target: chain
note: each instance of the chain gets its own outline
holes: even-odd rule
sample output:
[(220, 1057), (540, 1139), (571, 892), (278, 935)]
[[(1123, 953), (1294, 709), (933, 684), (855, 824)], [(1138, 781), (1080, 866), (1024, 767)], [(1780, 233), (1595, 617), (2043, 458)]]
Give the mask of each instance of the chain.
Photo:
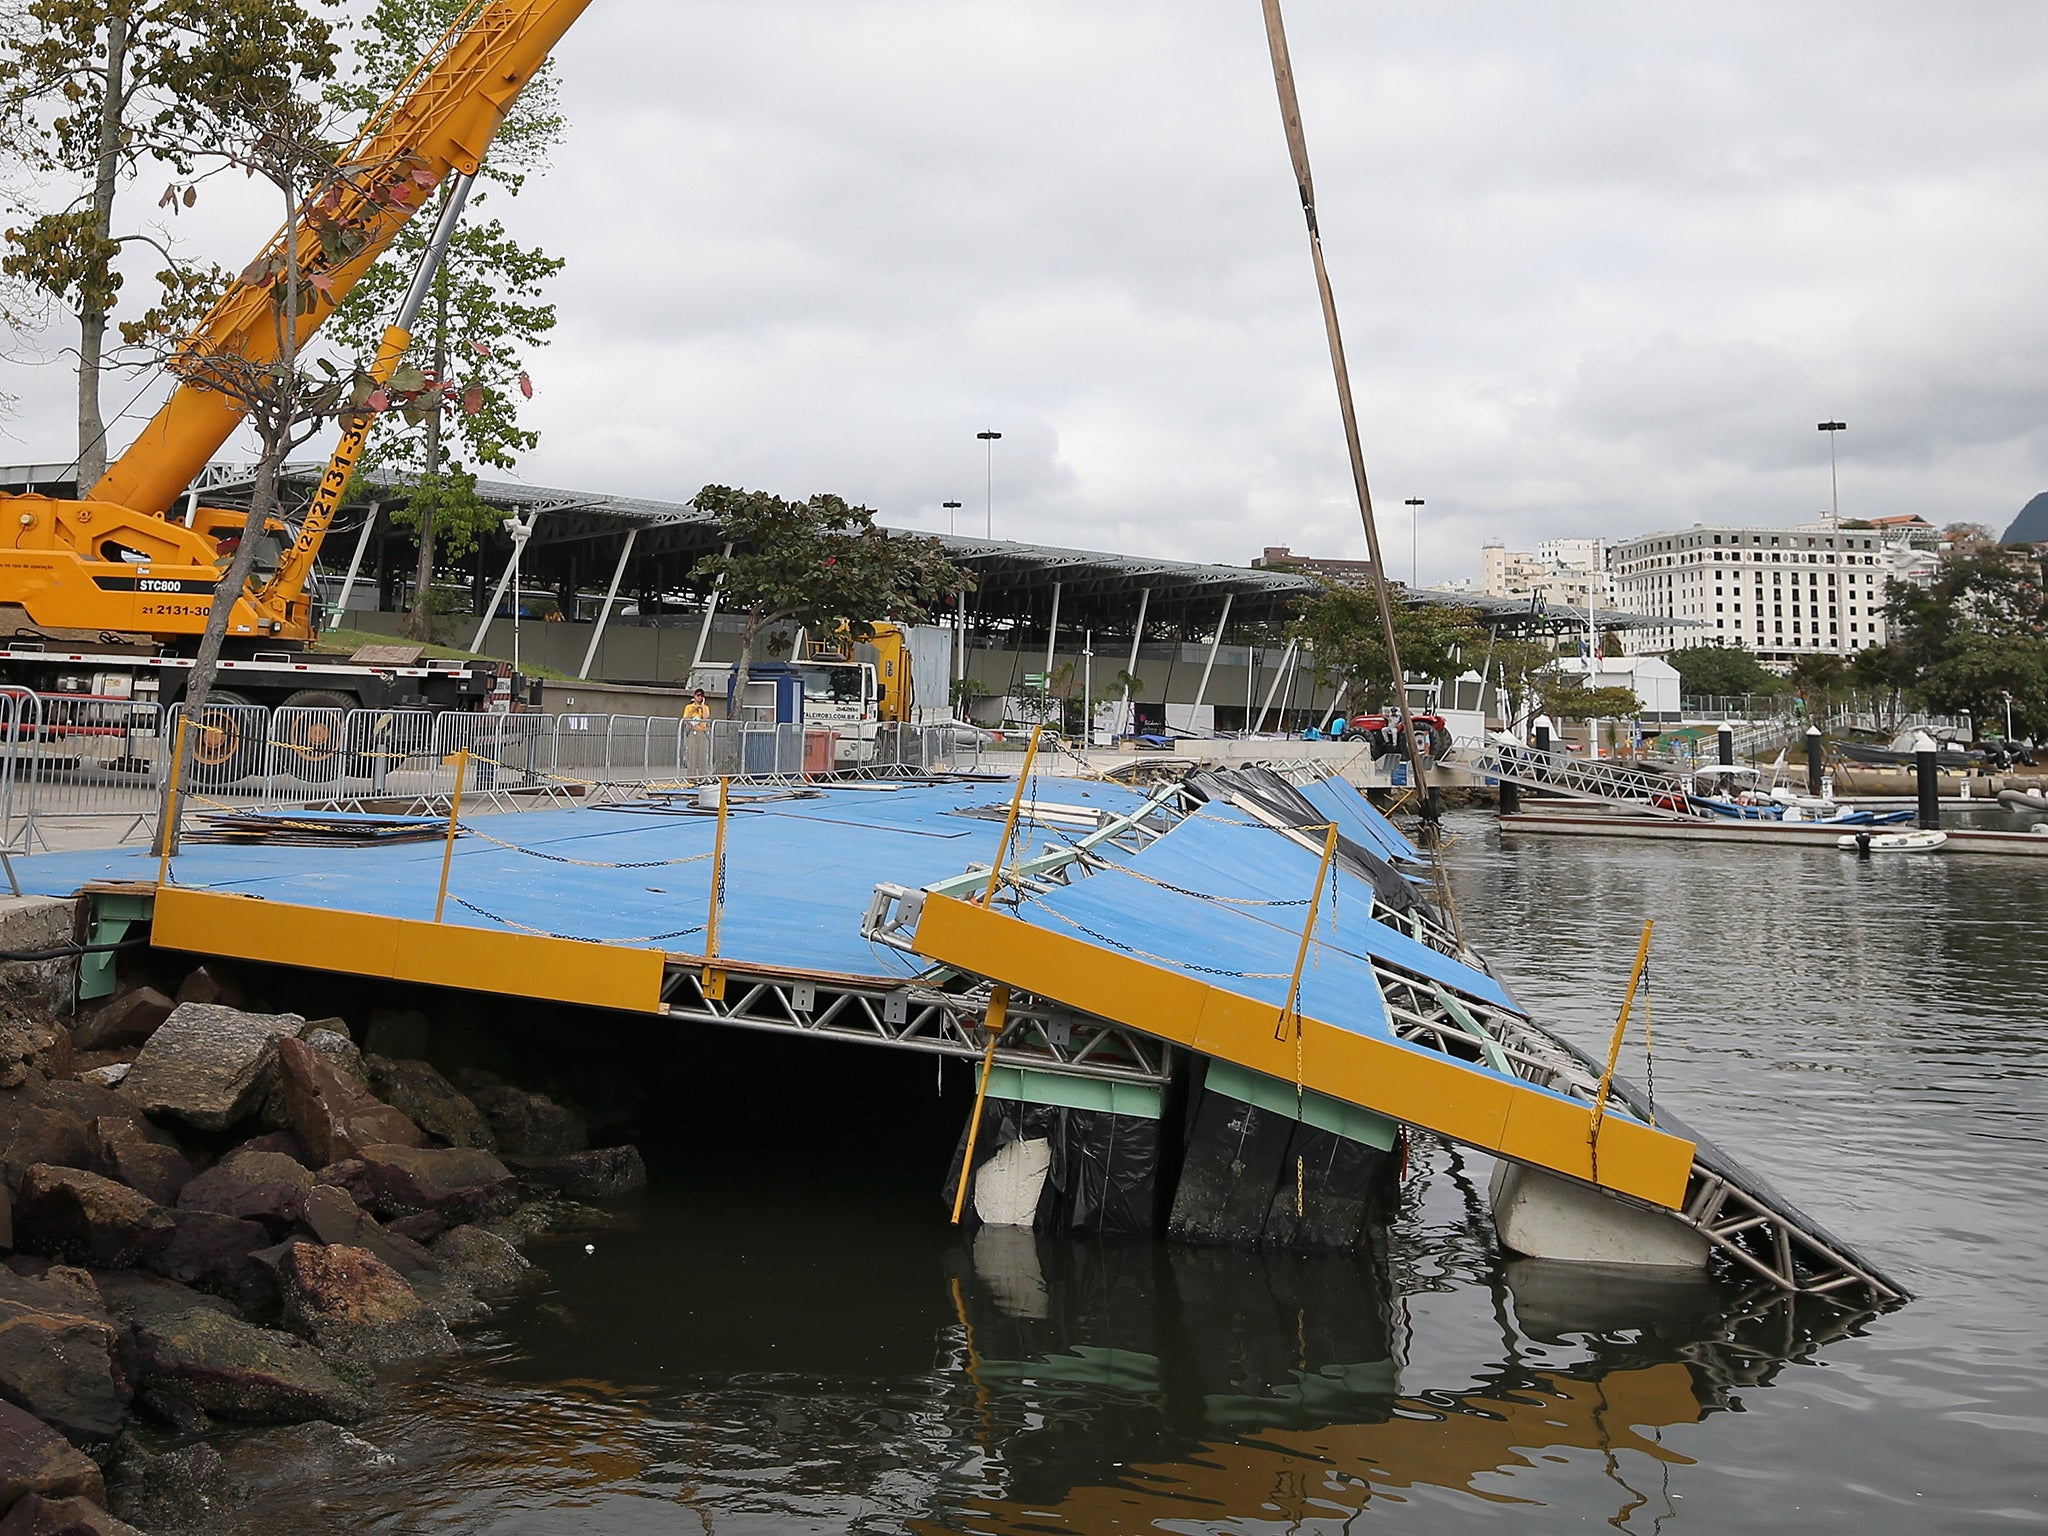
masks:
[(587, 936), (563, 934), (524, 924), (489, 911), (451, 892), (450, 899), (470, 912), (506, 927), (534, 935), (577, 942), (616, 946), (631, 946), (688, 936), (705, 930), (706, 925), (702, 924), (681, 930), (637, 937), (593, 938)]

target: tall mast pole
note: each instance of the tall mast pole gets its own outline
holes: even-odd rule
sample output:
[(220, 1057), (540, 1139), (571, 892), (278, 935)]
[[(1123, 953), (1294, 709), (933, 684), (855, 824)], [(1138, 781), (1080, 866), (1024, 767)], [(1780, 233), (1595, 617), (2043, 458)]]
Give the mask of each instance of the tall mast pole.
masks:
[(1280, 0), (1261, 0), (1282, 120), (1305, 220), (1354, 486), (1373, 571), (1374, 585), (1395, 693), (1402, 703), (1407, 761), (1421, 808), (1425, 843), (1430, 847), (1438, 897), (1455, 928), (1458, 919), (1441, 853), (1437, 804), (1425, 785), (1423, 761), (1405, 691), (1405, 672), (1399, 656), (1389, 585), (1373, 508), (1335, 300), (1323, 252), (1307, 146), (1284, 29)]

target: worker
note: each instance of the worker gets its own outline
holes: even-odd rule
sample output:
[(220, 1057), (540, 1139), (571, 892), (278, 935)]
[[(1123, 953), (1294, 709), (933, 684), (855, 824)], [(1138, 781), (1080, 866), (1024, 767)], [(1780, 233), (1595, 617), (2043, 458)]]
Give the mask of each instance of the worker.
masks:
[(692, 699), (684, 708), (683, 717), (691, 731), (701, 731), (707, 728), (712, 714), (703, 688), (699, 688), (694, 691)]

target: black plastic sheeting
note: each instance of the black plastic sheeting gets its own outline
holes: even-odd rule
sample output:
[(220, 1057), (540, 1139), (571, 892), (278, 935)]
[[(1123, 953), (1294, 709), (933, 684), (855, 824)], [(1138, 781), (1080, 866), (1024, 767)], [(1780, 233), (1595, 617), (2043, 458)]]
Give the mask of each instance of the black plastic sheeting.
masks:
[[(989, 1098), (985, 1104), (981, 1129), (975, 1145), (974, 1168), (976, 1172), (1009, 1143), (1038, 1137), (1050, 1143), (1050, 1168), (1033, 1223), (1035, 1230), (1140, 1235), (1155, 1233), (1159, 1225), (1161, 1136), (1159, 1120), (1107, 1112)], [(957, 1188), (958, 1171), (966, 1151), (969, 1127), (963, 1127), (942, 1194), (949, 1211)], [(976, 1225), (970, 1180), (970, 1196), (963, 1210), (962, 1225)]]
[(1188, 1241), (1301, 1251), (1354, 1248), (1368, 1241), (1397, 1198), (1399, 1152), (1381, 1151), (1201, 1086), (1191, 1095), (1185, 1148), (1168, 1224), (1169, 1235)]

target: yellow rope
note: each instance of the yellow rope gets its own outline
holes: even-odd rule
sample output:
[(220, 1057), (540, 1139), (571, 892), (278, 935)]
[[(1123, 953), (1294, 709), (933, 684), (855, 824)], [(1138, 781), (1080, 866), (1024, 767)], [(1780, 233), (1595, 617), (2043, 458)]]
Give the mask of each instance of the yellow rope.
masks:
[(1001, 878), (1002, 868), (1016, 828), (1028, 781), (1033, 771), (1043, 726), (1034, 727), (1024, 762), (1020, 768), (1016, 787), (982, 902), (985, 907), (992, 904)]
[(991, 1075), (995, 1051), (1006, 1021), (1009, 991), (1006, 985), (997, 982), (992, 989), (984, 1024), (987, 1036), (975, 1102), (962, 1161), (951, 1218), (952, 1224), (957, 1226), (961, 1221)]

